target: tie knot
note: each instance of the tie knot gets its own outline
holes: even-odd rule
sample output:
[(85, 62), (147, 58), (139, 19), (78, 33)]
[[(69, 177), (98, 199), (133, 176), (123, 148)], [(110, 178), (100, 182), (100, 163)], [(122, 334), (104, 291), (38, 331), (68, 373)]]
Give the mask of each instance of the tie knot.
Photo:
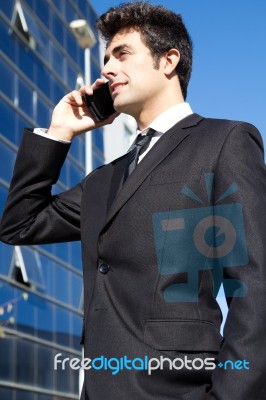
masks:
[(148, 147), (155, 132), (152, 128), (149, 128), (149, 129), (146, 135), (139, 134), (136, 139), (132, 147), (133, 150), (135, 146), (139, 157), (143, 152), (147, 150)]

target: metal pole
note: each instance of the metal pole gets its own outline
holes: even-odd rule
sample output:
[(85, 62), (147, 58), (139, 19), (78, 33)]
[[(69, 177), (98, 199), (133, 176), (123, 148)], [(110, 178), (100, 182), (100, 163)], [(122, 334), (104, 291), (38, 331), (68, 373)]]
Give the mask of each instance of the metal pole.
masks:
[[(92, 133), (90, 132), (86, 132), (85, 135), (85, 167), (86, 175), (89, 174), (92, 170), (93, 165), (92, 158)], [(89, 85), (91, 84), (91, 80), (90, 59), (90, 48), (86, 47), (84, 51), (84, 67), (85, 71), (84, 72), (84, 77), (85, 85)]]
[[(92, 162), (92, 134), (90, 131), (85, 133), (85, 172), (87, 176), (92, 170), (93, 163)], [(91, 83), (91, 79), (90, 58), (90, 48), (88, 47), (84, 49), (84, 81), (85, 85), (90, 85)], [(84, 371), (81, 367), (79, 373), (79, 395), (81, 396), (82, 389), (84, 381)], [(84, 358), (84, 346), (82, 349), (82, 358)]]

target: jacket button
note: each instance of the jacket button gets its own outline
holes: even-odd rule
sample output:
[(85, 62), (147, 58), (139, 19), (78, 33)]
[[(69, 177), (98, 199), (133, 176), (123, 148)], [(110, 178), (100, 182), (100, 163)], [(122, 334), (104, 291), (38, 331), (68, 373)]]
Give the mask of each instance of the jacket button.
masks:
[(99, 268), (99, 271), (103, 274), (109, 273), (107, 272), (110, 270), (110, 266), (107, 264), (101, 264)]

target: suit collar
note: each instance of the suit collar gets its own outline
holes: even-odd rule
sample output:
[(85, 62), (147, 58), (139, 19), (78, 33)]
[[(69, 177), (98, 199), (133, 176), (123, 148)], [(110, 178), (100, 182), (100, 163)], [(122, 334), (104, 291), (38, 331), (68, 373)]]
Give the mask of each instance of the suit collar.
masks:
[(192, 114), (183, 119), (177, 124), (172, 128), (171, 129), (175, 128), (178, 125), (180, 128), (185, 129), (190, 127), (197, 126), (204, 118), (201, 116), (195, 113)]
[(162, 162), (190, 133), (190, 128), (197, 126), (203, 118), (197, 114), (192, 114), (180, 121), (167, 131), (163, 135), (147, 154), (128, 178), (122, 187), (122, 172), (125, 165), (125, 156), (121, 157), (116, 163), (114, 173), (118, 173), (117, 178), (114, 174), (112, 183), (117, 182), (111, 189), (109, 199), (111, 199), (109, 212), (108, 212), (105, 225), (109, 223), (116, 214), (130, 198), (158, 164)]

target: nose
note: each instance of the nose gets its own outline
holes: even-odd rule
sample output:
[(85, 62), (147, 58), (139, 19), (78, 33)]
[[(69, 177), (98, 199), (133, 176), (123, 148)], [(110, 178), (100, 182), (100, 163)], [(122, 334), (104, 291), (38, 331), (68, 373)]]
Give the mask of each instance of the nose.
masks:
[(113, 62), (109, 59), (102, 68), (101, 73), (107, 80), (110, 80), (116, 76), (117, 76), (118, 72), (117, 68), (116, 67)]

